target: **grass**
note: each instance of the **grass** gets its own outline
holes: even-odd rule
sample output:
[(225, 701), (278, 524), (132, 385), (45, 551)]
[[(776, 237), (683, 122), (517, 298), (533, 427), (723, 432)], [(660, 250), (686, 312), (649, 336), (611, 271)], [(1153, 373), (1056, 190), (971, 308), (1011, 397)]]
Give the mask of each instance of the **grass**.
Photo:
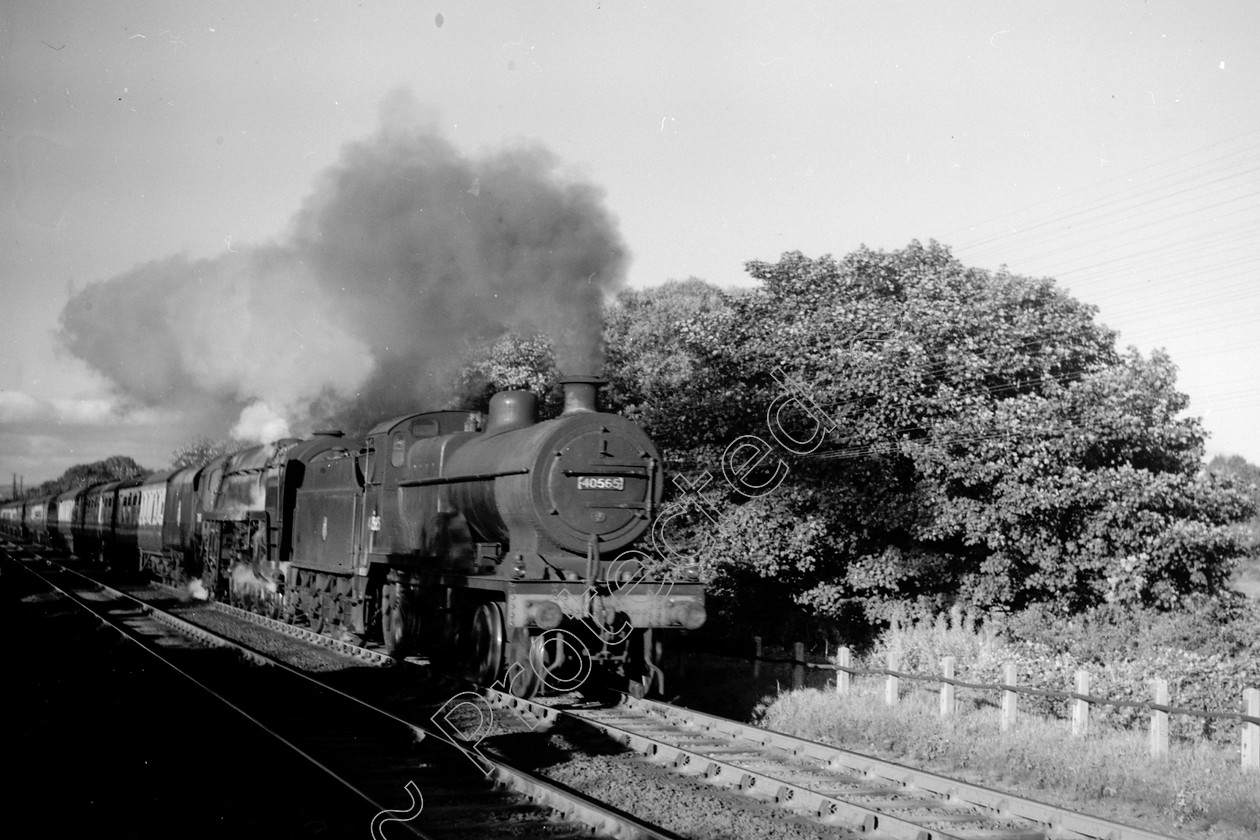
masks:
[(1146, 738), (1142, 733), (1098, 727), (1086, 737), (1072, 738), (1067, 723), (1021, 712), (1013, 732), (1000, 733), (997, 712), (990, 707), (969, 708), (960, 703), (960, 713), (944, 720), (937, 715), (938, 694), (928, 690), (903, 695), (898, 705), (890, 708), (882, 702), (883, 680), (855, 679), (850, 694), (838, 697), (833, 691), (805, 690), (784, 692), (757, 711), (758, 725), (872, 754), (1106, 817), (1185, 837), (1236, 840), (1260, 837), (1260, 773), (1241, 771), (1238, 752), (1202, 743), (1174, 744), (1167, 757), (1151, 759)]

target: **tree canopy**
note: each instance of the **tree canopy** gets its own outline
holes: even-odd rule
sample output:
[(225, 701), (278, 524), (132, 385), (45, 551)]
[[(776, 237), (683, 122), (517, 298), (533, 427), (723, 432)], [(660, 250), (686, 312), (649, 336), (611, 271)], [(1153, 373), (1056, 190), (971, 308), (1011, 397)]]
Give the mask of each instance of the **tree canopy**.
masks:
[(196, 436), (186, 441), (172, 453), (171, 469), (178, 469), (193, 466), (201, 466), (221, 455), (238, 451), (246, 445), (244, 442), (227, 439), (215, 439), (205, 436)]
[[(857, 608), (870, 618), (911, 603), (935, 609), (955, 602), (1012, 608), (1040, 602), (1066, 611), (1106, 602), (1174, 607), (1186, 594), (1219, 591), (1242, 548), (1230, 524), (1251, 514), (1252, 504), (1234, 483), (1202, 469), (1204, 432), (1175, 386), (1175, 368), (1166, 354), (1116, 350), (1114, 333), (1094, 320), (1095, 310), (1060, 290), (1053, 281), (967, 268), (935, 242), (890, 252), (861, 249), (839, 260), (787, 252), (777, 263), (751, 262), (746, 266), (760, 287), (730, 294), (693, 281), (623, 295), (608, 321), (610, 378), (617, 407), (645, 424), (677, 465), (710, 474), (707, 503), (719, 515), (705, 554), (722, 559), (712, 571), (718, 587), (739, 579), (776, 587), (819, 615), (838, 617)], [(775, 444), (770, 426), (793, 415), (766, 411), (783, 391), (785, 375), (829, 421), (826, 441), (804, 455), (767, 447), (762, 468), (782, 462), (787, 476), (760, 495), (734, 491), (721, 481), (723, 448), (745, 435)]]
[(1209, 471), (1237, 484), (1249, 497), (1256, 510), (1250, 519), (1235, 526), (1247, 555), (1238, 571), (1248, 580), (1245, 589), (1260, 596), (1260, 467), (1237, 455), (1227, 456), (1217, 455), (1208, 464)]
[(533, 391), (540, 399), (540, 413), (545, 416), (558, 413), (563, 403), (563, 396), (558, 381), (561, 372), (557, 368), (552, 344), (544, 334), (534, 334), (523, 336), (508, 332), (486, 347), (470, 353), (457, 373), (449, 406), (485, 411), (493, 394), (500, 390), (513, 389)]
[(126, 479), (147, 474), (147, 470), (138, 464), (130, 456), (112, 456), (103, 460), (86, 464), (72, 466), (64, 472), (62, 476), (44, 483), (26, 493), (28, 497), (60, 494), (70, 490), (104, 482)]

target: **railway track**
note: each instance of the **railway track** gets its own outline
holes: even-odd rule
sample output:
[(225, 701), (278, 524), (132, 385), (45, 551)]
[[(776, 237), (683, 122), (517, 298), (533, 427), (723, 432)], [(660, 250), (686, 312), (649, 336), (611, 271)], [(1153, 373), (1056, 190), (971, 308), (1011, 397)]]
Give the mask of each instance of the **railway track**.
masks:
[[(685, 777), (698, 778), (714, 786), (734, 790), (760, 802), (770, 802), (797, 817), (873, 837), (921, 840), (1167, 840), (1169, 836), (827, 745), (665, 703), (623, 696), (617, 706), (606, 708), (522, 699), (492, 688), (477, 687), (493, 706), (508, 711), (508, 730), (545, 730), (567, 718)], [(296, 637), (317, 642), (367, 662), (386, 664), (394, 661), (382, 653), (335, 640), (224, 604), (219, 609)]]
[(1167, 840), (1168, 836), (830, 746), (660, 702), (626, 697), (614, 708), (569, 707), (518, 698), (492, 689), (488, 694), (492, 705), (554, 725), (566, 719), (627, 747), (681, 775), (698, 779), (774, 804), (792, 815), (869, 836), (916, 840)]
[[(473, 763), (446, 731), (428, 722), (409, 721), (338, 690), (262, 654), (48, 560), (10, 561), (40, 579), (43, 584), (118, 632), (178, 676), (217, 699), (252, 726), (331, 778), (360, 812), (373, 814), (372, 821), (344, 828), (345, 836), (444, 838), (642, 838), (646, 840), (679, 840), (676, 836), (504, 760), (483, 754)], [(265, 768), (250, 767), (246, 751), (228, 781), (250, 780), (242, 789), (254, 792), (265, 778)], [(252, 668), (243, 680), (239, 656), (265, 668)], [(240, 742), (247, 746), (254, 738), (245, 736)]]
[[(472, 720), (460, 728), (481, 733), (545, 733), (562, 726), (567, 736), (589, 739), (591, 752), (607, 751), (609, 744), (632, 750), (678, 779), (693, 780), (746, 798), (751, 806), (772, 806), (794, 821), (812, 823), (822, 830), (820, 836), (957, 840), (1168, 840), (1167, 836), (815, 742), (664, 703), (625, 697), (611, 707), (574, 702), (572, 697), (527, 701), (494, 689), (477, 688), (499, 727)], [(297, 638), (317, 643), (368, 665), (400, 664), (380, 652), (333, 639), (217, 602), (214, 609)], [(480, 742), (480, 736), (458, 745), (468, 767), (504, 761), (492, 737)], [(429, 809), (429, 797), (442, 795), (444, 778), (427, 778), (419, 785)], [(475, 715), (473, 704), (463, 704)]]

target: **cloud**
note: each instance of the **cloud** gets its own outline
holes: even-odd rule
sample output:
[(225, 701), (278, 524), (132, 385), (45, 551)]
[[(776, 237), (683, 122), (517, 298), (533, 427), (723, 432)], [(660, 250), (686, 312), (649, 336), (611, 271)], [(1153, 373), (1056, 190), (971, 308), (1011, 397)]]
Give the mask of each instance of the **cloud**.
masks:
[(171, 454), (181, 442), (201, 430), (190, 430), (187, 417), (167, 409), (129, 408), (113, 400), (94, 398), (44, 399), (18, 390), (0, 390), (0, 451), (5, 452), (5, 470), (24, 477), (27, 488), (58, 476), (71, 466), (98, 461), (114, 455), (129, 455), (145, 466), (156, 467), (169, 463)]
[(150, 408), (127, 410), (110, 400), (97, 398), (43, 399), (17, 390), (0, 390), (0, 424), (39, 424), (45, 426), (92, 426), (152, 423), (157, 423), (170, 420), (172, 414)]

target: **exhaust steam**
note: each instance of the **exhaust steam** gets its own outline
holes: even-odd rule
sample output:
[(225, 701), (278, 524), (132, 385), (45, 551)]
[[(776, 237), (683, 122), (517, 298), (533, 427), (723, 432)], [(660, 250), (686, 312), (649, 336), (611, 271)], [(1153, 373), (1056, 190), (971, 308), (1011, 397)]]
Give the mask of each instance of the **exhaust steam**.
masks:
[(240, 439), (267, 440), (308, 431), (317, 423), (355, 430), (383, 417), (444, 404), (457, 363), (469, 350), (512, 332), (550, 334), (561, 371), (599, 371), (602, 361), (601, 305), (624, 281), (626, 250), (597, 186), (566, 176), (555, 156), (539, 145), (522, 145), (475, 157), (461, 153), (417, 116), (420, 109), (407, 94), (396, 94), (385, 104), (383, 125), (373, 136), (347, 146), (296, 213), (288, 234), (273, 244), (234, 248), (208, 260), (172, 255), (78, 290), (61, 313), (60, 340), (69, 351), (106, 376), (124, 401), (206, 415)]

